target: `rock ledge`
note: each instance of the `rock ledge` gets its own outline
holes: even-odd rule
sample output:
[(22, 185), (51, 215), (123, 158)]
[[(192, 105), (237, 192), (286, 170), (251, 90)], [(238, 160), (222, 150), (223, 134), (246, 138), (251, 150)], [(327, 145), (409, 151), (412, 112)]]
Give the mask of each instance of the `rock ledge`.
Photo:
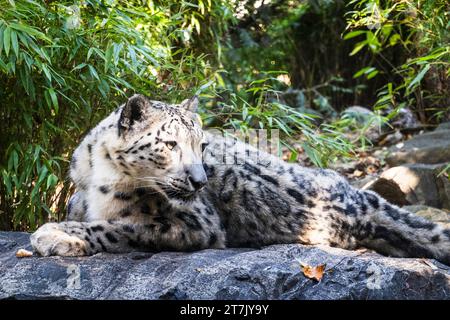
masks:
[[(16, 258), (14, 253), (20, 248), (30, 249), (28, 233), (0, 232), (0, 299), (228, 299), (450, 299), (450, 268), (434, 260), (389, 258), (370, 252), (350, 251), (334, 248), (297, 245), (273, 245), (259, 250), (243, 249), (207, 250), (191, 253), (168, 252), (156, 253), (134, 253), (119, 255), (99, 254), (92, 257), (70, 258), (55, 257), (45, 258), (40, 257)], [(327, 270), (321, 282), (306, 278), (301, 271), (298, 260), (310, 265), (327, 264)]]

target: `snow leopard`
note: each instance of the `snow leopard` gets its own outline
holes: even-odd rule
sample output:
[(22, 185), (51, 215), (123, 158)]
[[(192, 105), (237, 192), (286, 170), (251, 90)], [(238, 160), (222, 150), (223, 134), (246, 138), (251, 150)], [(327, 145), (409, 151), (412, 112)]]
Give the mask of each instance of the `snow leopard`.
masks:
[(196, 96), (179, 104), (171, 104), (153, 100), (141, 94), (135, 94), (92, 129), (75, 150), (70, 165), (70, 176), (77, 189), (68, 204), (68, 221), (57, 223), (46, 223), (31, 235), (31, 245), (40, 255), (83, 256), (102, 252), (121, 253), (136, 251), (189, 251), (235, 247), (259, 248), (274, 244), (326, 245), (351, 250), (367, 247), (387, 256), (433, 258), (450, 266), (450, 230), (389, 203), (374, 192), (354, 188), (337, 172), (327, 169), (302, 167), (298, 164), (285, 162), (276, 155), (264, 151), (241, 140), (203, 130), (200, 117), (196, 112), (199, 101)]

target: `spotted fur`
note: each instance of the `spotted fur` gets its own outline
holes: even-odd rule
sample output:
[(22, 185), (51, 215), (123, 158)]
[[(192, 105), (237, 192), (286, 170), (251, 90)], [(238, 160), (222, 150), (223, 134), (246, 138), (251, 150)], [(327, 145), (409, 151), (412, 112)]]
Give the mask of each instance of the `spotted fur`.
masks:
[(365, 247), (374, 249), (383, 254), (400, 257), (420, 257), (435, 258), (450, 265), (450, 231), (386, 202), (374, 192), (355, 189), (342, 177), (332, 170), (311, 169), (288, 163), (239, 141), (202, 131), (198, 118), (192, 111), (198, 102), (194, 98), (179, 105), (169, 105), (136, 94), (125, 104), (105, 119), (88, 135), (74, 152), (71, 165), (71, 177), (78, 189), (69, 204), (69, 222), (45, 224), (32, 235), (32, 246), (43, 255), (64, 255), (69, 256), (90, 255), (99, 252), (128, 252), (134, 250), (192, 250), (246, 246), (255, 248), (278, 243), (322, 244), (349, 249)]

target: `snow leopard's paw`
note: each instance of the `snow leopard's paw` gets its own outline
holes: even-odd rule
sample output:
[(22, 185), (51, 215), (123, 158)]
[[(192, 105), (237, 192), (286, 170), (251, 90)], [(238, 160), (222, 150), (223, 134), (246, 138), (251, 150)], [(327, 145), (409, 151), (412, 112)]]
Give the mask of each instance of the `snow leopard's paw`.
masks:
[(87, 255), (86, 242), (77, 237), (66, 232), (68, 229), (65, 223), (57, 224), (59, 223), (47, 223), (39, 228), (36, 232), (32, 234), (30, 238), (32, 246), (36, 252), (43, 256), (59, 255), (60, 256), (82, 256)]

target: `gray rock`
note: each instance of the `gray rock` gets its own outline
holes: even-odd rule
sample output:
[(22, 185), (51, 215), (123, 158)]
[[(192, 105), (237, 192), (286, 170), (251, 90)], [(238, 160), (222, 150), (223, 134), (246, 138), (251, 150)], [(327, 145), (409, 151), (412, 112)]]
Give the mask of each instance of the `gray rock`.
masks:
[(377, 180), (377, 178), (376, 176), (368, 175), (360, 179), (350, 180), (349, 183), (354, 187), (360, 189), (367, 189), (367, 186), (370, 186), (373, 182)]
[(421, 205), (410, 205), (408, 206), (404, 206), (403, 208), (420, 216), (440, 224), (444, 227), (446, 228), (450, 228), (450, 212), (427, 206)]
[(383, 123), (380, 117), (370, 110), (366, 108), (359, 106), (354, 106), (346, 108), (343, 112), (342, 110), (341, 116), (345, 118), (353, 119), (361, 126), (368, 126), (365, 131), (364, 134), (369, 140), (374, 141), (378, 140), (382, 134), (383, 128)]
[(416, 163), (435, 164), (439, 163), (450, 162), (450, 130), (446, 129), (443, 129), (415, 136), (411, 139), (402, 143), (396, 144), (389, 149), (390, 153), (386, 158), (386, 162), (391, 166), (396, 166), (409, 163)]
[[(353, 106), (344, 110), (341, 114), (347, 117), (353, 118), (362, 125), (366, 124), (370, 121), (372, 126), (376, 129), (383, 131), (390, 131), (394, 128), (403, 129), (412, 129), (421, 127), (421, 123), (417, 119), (413, 112), (408, 108), (402, 108), (397, 111), (395, 116), (389, 120), (384, 120), (374, 112), (370, 109), (359, 106)], [(382, 110), (381, 115), (385, 117), (389, 115), (393, 110), (392, 108)]]
[[(400, 109), (399, 109), (397, 114), (392, 120), (391, 118), (390, 124), (395, 128), (417, 128), (421, 126), (421, 124), (410, 108), (402, 108)], [(387, 116), (390, 111), (393, 111), (391, 110), (385, 114)]]
[[(135, 253), (116, 255), (102, 253), (91, 257), (70, 258), (54, 257), (44, 258), (40, 257), (16, 258), (14, 253), (20, 248), (30, 249), (28, 233), (0, 232), (0, 298), (108, 299), (450, 299), (450, 268), (434, 260), (389, 258), (367, 251), (350, 251), (322, 246), (318, 247), (298, 245), (276, 245), (257, 250), (244, 249), (206, 250), (190, 253), (172, 252), (152, 253)], [(301, 271), (299, 261), (313, 266), (325, 263), (327, 268), (321, 282), (306, 278)]]
[(341, 113), (341, 114), (354, 119), (362, 124), (366, 124), (367, 122), (368, 121), (375, 117), (375, 113), (372, 111), (366, 108), (359, 106), (352, 106), (347, 108)]
[[(426, 205), (438, 208), (450, 209), (450, 182), (446, 176), (440, 174), (446, 165), (444, 164), (431, 165), (421, 164), (410, 164), (396, 167), (389, 169), (381, 174), (380, 178), (372, 184), (377, 184), (378, 181), (385, 181), (386, 183), (381, 183), (382, 186), (375, 190), (370, 186), (368, 187), (386, 198), (382, 193), (388, 189), (383, 187), (387, 182), (392, 183), (398, 186), (398, 190), (404, 197), (407, 204), (417, 204)], [(401, 205), (406, 204), (401, 202)], [(392, 202), (396, 202), (389, 199)]]
[(360, 189), (371, 190), (377, 193), (390, 203), (400, 206), (404, 206), (412, 203), (407, 198), (408, 193), (404, 192), (396, 181), (395, 179), (380, 177), (380, 178), (370, 181)]
[(437, 131), (450, 130), (450, 122), (446, 122), (439, 124), (439, 126), (434, 130)]

